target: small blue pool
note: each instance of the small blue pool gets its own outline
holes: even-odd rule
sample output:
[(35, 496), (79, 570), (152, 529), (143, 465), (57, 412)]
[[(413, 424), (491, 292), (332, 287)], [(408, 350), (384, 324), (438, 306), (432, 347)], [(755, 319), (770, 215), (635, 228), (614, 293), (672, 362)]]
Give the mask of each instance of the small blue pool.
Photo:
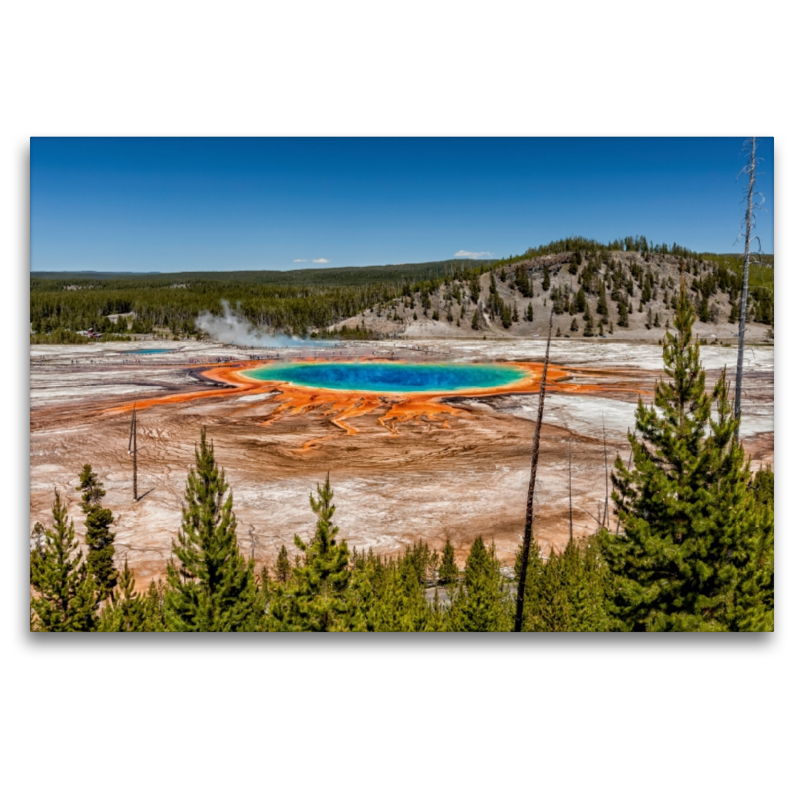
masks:
[(125, 354), (135, 354), (139, 355), (144, 354), (153, 354), (170, 353), (175, 352), (175, 348), (164, 348), (160, 349), (146, 349), (133, 351), (129, 351)]

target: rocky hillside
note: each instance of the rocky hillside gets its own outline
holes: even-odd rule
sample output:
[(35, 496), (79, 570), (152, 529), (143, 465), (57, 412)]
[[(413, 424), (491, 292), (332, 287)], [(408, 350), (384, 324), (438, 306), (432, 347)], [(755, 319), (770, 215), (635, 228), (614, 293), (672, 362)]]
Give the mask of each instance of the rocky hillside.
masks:
[[(546, 335), (550, 312), (555, 307), (555, 336), (658, 341), (672, 317), (682, 274), (697, 312), (696, 335), (709, 340), (736, 340), (741, 276), (734, 257), (715, 256), (697, 259), (633, 251), (587, 251), (568, 252), (518, 259), (494, 267), (471, 279), (446, 278), (406, 287), (400, 296), (329, 328), (332, 333), (346, 327), (365, 329), (386, 338), (468, 337), (473, 338), (528, 338)], [(772, 339), (773, 311), (771, 272), (766, 280), (751, 280), (748, 338), (755, 341)]]

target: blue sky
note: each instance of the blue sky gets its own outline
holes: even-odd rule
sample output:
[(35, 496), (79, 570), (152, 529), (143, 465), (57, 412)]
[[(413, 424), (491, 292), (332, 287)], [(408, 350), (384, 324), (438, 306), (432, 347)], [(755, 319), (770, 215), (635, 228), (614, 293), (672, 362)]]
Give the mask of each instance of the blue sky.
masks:
[[(153, 271), (287, 269), (309, 266), (356, 266), (441, 260), (465, 253), (501, 258), (565, 236), (581, 235), (604, 241), (628, 235), (644, 235), (656, 242), (677, 243), (698, 251), (735, 252), (747, 180), (736, 177), (746, 160), (742, 137), (706, 138), (264, 138), (32, 138), (31, 143), (31, 266), (33, 270)], [(759, 189), (766, 197), (756, 225), (764, 252), (773, 253), (773, 139), (759, 139)]]

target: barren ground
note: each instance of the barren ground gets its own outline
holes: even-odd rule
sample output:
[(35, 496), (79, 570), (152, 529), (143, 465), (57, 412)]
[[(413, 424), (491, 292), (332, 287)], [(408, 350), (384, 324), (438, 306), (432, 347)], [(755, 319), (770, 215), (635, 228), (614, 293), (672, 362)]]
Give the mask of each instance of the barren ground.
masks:
[[(107, 488), (105, 503), (114, 511), (117, 553), (128, 558), (139, 584), (163, 575), (173, 536), (179, 531), (183, 492), (202, 424), (206, 426), (233, 492), (241, 548), (261, 563), (272, 564), (282, 543), (292, 552), (295, 533), (307, 540), (315, 526), (307, 496), (330, 470), (340, 534), (352, 546), (393, 554), (420, 538), (439, 548), (449, 533), (462, 561), (476, 535), (494, 539), (503, 562), (511, 564), (522, 532), (537, 395), (527, 393), (446, 400), (458, 415), (417, 414), (386, 429), (377, 410), (348, 418), (347, 430), (336, 424), (325, 403), (274, 414), (283, 399), (273, 391), (221, 394), (196, 375), (199, 368), (222, 359), (249, 359), (268, 353), (196, 343), (167, 343), (172, 353), (135, 356), (131, 351), (152, 345), (139, 343), (31, 347), (30, 411), (31, 526), (37, 520), (49, 525), (54, 487), (66, 498), (79, 535), (84, 531), (75, 487), (82, 464), (90, 462)], [(570, 371), (570, 380), (547, 396), (537, 490), (535, 532), (544, 549), (563, 546), (568, 536), (567, 446), (572, 441), (574, 524), (577, 535), (594, 533), (603, 514), (605, 491), (603, 424), (611, 469), (615, 455), (629, 453), (625, 433), (634, 426), (635, 404), (640, 393), (647, 403), (662, 365), (661, 348), (655, 344), (602, 341), (554, 340), (550, 360)], [(542, 361), (545, 343), (541, 340), (486, 341), (466, 340), (366, 343), (321, 350), (307, 347), (277, 352), (278, 357), (393, 356), (410, 360), (496, 361)], [(754, 467), (773, 462), (773, 348), (747, 346), (742, 436)], [(195, 399), (146, 407), (138, 413), (139, 502), (132, 500), (131, 461), (127, 451), (131, 413), (112, 410), (138, 400), (200, 391)], [(710, 385), (727, 365), (729, 377), (735, 369), (736, 349), (706, 345), (701, 351)], [(580, 394), (569, 389), (585, 383)]]

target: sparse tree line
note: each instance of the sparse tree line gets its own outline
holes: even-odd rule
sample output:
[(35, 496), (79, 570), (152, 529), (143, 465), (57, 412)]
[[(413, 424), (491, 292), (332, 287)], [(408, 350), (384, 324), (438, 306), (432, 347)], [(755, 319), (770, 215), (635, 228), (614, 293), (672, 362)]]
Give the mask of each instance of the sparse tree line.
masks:
[[(396, 558), (348, 549), (334, 522), (333, 490), (328, 479), (309, 497), (317, 527), (307, 542), (296, 536), (294, 562), (284, 545), (273, 565), (259, 569), (239, 551), (232, 492), (203, 429), (185, 491), (181, 529), (174, 541), (165, 579), (137, 594), (128, 564), (115, 559), (112, 512), (103, 506), (104, 489), (90, 465), (83, 467), (78, 486), (86, 527), (84, 555), (62, 498), (56, 492), (52, 527), (34, 525), (30, 556), (31, 630), (46, 631), (511, 631), (523, 552), (518, 551), (514, 576), (505, 576), (493, 544), (477, 536), (461, 572), (449, 538), (440, 552), (421, 541)], [(571, 539), (563, 551), (541, 552), (535, 541), (529, 554), (523, 602), (522, 631), (768, 631), (774, 627), (774, 477), (771, 471), (752, 472), (736, 436), (738, 423), (732, 412), (724, 373), (709, 395), (692, 330), (695, 310), (683, 285), (678, 291), (673, 332), (666, 332), (664, 347), (665, 378), (658, 383), (653, 406), (638, 405), (630, 460), (616, 459), (612, 480), (618, 523), (580, 542)]]

